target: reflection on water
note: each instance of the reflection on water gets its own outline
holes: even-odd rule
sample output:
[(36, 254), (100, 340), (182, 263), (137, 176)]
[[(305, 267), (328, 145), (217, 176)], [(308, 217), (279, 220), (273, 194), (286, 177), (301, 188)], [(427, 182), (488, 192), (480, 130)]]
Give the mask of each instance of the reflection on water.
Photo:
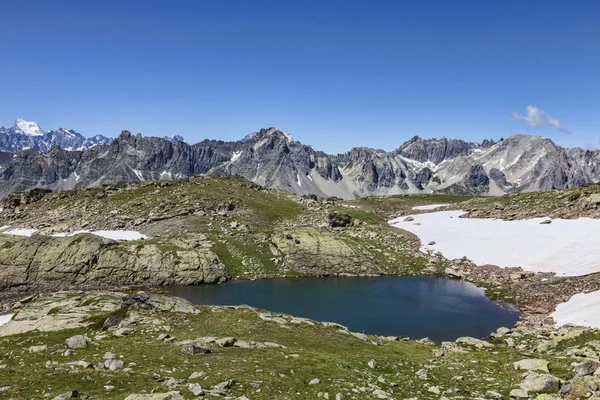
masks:
[(500, 326), (512, 326), (518, 318), (518, 313), (512, 307), (502, 307), (486, 298), (482, 289), (466, 282), (437, 277), (388, 277), (348, 277), (267, 279), (254, 281), (234, 281), (220, 285), (184, 286), (166, 288), (172, 293), (198, 304), (235, 305), (243, 304), (321, 321), (330, 321), (342, 324), (354, 331), (380, 335), (408, 336), (414, 338), (428, 337), (437, 342), (456, 339), (461, 336), (484, 338)]

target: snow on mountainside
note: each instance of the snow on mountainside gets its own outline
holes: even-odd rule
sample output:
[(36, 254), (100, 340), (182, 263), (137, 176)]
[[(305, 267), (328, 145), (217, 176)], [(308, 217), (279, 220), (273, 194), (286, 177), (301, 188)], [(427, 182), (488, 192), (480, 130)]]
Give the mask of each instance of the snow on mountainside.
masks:
[(15, 122), (14, 127), (16, 132), (19, 132), (26, 135), (33, 136), (42, 136), (46, 133), (39, 127), (37, 123), (31, 121), (26, 121), (18, 117)]
[[(83, 151), (102, 144), (110, 143), (113, 139), (101, 135), (97, 135), (87, 138), (81, 134), (71, 129), (59, 128), (56, 130), (46, 131), (42, 130), (36, 122), (26, 120), (18, 118), (11, 128), (0, 127), (0, 151), (9, 152), (15, 152), (32, 149), (39, 150), (45, 152), (49, 151), (54, 146), (58, 146), (69, 151)], [(173, 134), (175, 135), (165, 136), (164, 139), (174, 143), (179, 142), (186, 142), (182, 136)]]
[[(145, 181), (174, 179), (194, 175), (238, 175), (265, 187), (290, 191), (301, 195), (334, 196), (346, 199), (365, 196), (428, 192), (489, 195), (529, 191), (562, 189), (600, 182), (600, 151), (561, 148), (546, 138), (518, 134), (497, 142), (486, 140), (479, 144), (453, 139), (425, 139), (415, 136), (393, 151), (389, 152), (362, 147), (342, 154), (330, 155), (293, 140), (289, 135), (274, 127), (260, 130), (236, 142), (207, 140), (191, 145), (174, 135), (166, 138), (146, 137), (126, 131), (112, 141), (86, 139), (79, 144), (69, 144), (68, 138), (83, 138), (77, 132), (60, 129), (49, 133), (62, 140), (49, 140), (63, 148), (36, 147), (28, 142), (16, 144), (35, 148), (45, 152), (25, 151), (1, 160), (0, 195), (36, 187), (57, 190), (99, 185), (121, 181)], [(0, 150), (16, 151), (14, 146), (3, 141), (12, 135), (3, 134), (0, 129)], [(78, 154), (68, 153), (63, 150), (88, 149)], [(33, 137), (21, 135), (20, 139)]]
[(56, 130), (46, 131), (42, 130), (37, 123), (18, 118), (11, 128), (0, 127), (0, 151), (11, 152), (16, 152), (25, 150), (34, 149), (46, 152), (50, 150), (53, 146), (58, 146), (67, 150), (77, 150), (81, 151), (97, 145), (110, 142), (112, 140), (101, 135), (97, 135), (92, 138), (87, 138), (73, 130), (69, 130), (62, 128)]

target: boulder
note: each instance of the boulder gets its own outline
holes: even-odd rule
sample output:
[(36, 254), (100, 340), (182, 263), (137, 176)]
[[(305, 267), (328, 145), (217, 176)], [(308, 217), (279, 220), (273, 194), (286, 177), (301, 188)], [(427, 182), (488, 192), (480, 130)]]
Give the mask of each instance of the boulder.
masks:
[(521, 390), (530, 391), (541, 393), (552, 392), (557, 392), (560, 388), (560, 380), (556, 377), (549, 374), (542, 374), (531, 372), (526, 376), (524, 381), (520, 385)]
[(186, 346), (185, 346), (181, 349), (181, 353), (185, 355), (208, 354), (212, 352), (209, 348), (201, 346), (201, 345), (197, 343), (193, 343)]
[(476, 347), (478, 349), (488, 348), (492, 348), (493, 346), (492, 344), (486, 341), (471, 337), (461, 337), (455, 340), (456, 343), (463, 344)]
[(126, 397), (125, 400), (186, 400), (179, 392), (169, 392), (167, 393), (163, 393), (141, 394), (132, 394)]
[(536, 371), (540, 372), (549, 373), (548, 365), (548, 361), (541, 359), (524, 359), (513, 363), (513, 367), (517, 370)]
[(65, 343), (68, 348), (72, 349), (76, 349), (85, 348), (88, 346), (88, 342), (87, 338), (82, 335), (76, 335), (66, 339)]
[(343, 213), (335, 212), (333, 212), (328, 215), (329, 223), (330, 227), (345, 227), (351, 224), (352, 222), (352, 218), (350, 215)]
[(575, 375), (579, 376), (583, 376), (594, 375), (594, 374), (600, 367), (600, 363), (595, 361), (586, 361), (581, 363), (577, 365), (576, 366), (574, 370)]

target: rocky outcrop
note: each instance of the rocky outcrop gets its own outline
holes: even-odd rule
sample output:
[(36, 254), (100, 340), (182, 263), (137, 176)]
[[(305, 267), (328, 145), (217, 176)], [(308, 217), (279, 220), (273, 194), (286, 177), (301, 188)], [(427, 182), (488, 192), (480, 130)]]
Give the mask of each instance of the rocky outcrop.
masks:
[(294, 271), (311, 275), (366, 274), (375, 274), (383, 272), (377, 262), (370, 253), (361, 250), (359, 242), (352, 242), (351, 238), (338, 237), (335, 233), (309, 228), (298, 228), (293, 230), (291, 234), (280, 234), (274, 236), (273, 241), (279, 251), (285, 254), (284, 261), (286, 267)]
[(215, 254), (203, 247), (192, 248), (180, 247), (176, 241), (118, 242), (86, 234), (62, 238), (44, 236), (18, 237), (0, 234), (0, 289), (24, 291), (35, 290), (51, 290), (67, 286), (90, 287), (134, 285), (154, 286), (161, 285), (185, 285), (222, 282), (229, 278), (228, 271)]

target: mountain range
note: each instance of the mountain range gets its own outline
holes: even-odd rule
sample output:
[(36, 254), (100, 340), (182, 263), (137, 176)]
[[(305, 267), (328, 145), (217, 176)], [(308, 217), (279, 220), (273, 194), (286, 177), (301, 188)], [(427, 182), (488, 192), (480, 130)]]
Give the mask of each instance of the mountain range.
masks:
[(71, 130), (42, 131), (35, 123), (17, 120), (14, 128), (0, 128), (0, 149), (8, 153), (0, 154), (0, 197), (12, 192), (38, 188), (63, 190), (79, 187), (89, 187), (122, 181), (142, 181), (169, 180), (195, 175), (238, 175), (268, 188), (287, 190), (301, 195), (334, 196), (346, 199), (368, 196), (426, 192), (438, 192), (460, 194), (498, 195), (526, 191), (542, 191), (575, 187), (600, 181), (600, 151), (560, 147), (547, 138), (518, 134), (497, 142), (490, 140), (476, 143), (455, 139), (425, 139), (415, 136), (391, 152), (361, 147), (342, 154), (330, 155), (294, 140), (292, 136), (276, 128), (262, 129), (234, 142), (207, 140), (191, 145), (180, 136), (148, 137), (124, 131), (113, 140), (99, 135), (89, 140)]

